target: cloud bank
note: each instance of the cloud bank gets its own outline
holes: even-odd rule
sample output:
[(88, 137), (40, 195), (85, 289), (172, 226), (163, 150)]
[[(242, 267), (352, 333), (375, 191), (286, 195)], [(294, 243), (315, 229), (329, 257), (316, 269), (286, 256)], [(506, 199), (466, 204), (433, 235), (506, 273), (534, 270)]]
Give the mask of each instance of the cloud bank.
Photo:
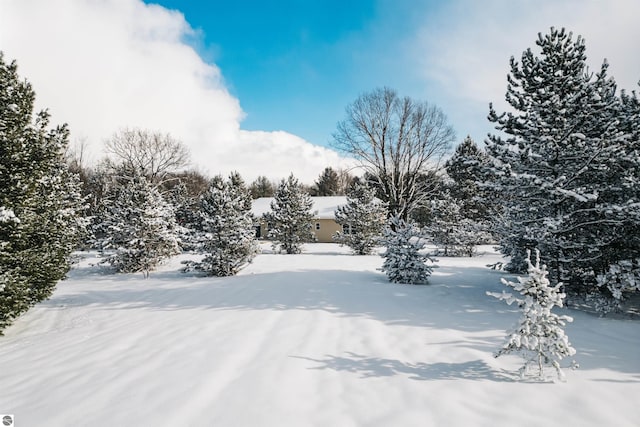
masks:
[(0, 4), (0, 49), (4, 51), (6, 60), (17, 59), (20, 75), (30, 81), (36, 91), (37, 109), (48, 108), (52, 116), (52, 123), (68, 123), (72, 133), (72, 141), (85, 140), (93, 160), (101, 158), (104, 141), (122, 127), (136, 127), (170, 133), (190, 148), (194, 166), (208, 174), (227, 173), (236, 169), (249, 181), (262, 174), (276, 180), (291, 173), (310, 184), (326, 166), (338, 167), (346, 163), (335, 151), (313, 145), (287, 132), (258, 132), (241, 130), (240, 124), (244, 115), (239, 102), (227, 89), (220, 69), (214, 64), (205, 62), (185, 40), (198, 36), (180, 13), (136, 0), (3, 0)]
[[(597, 71), (605, 58), (610, 62), (609, 75), (615, 78), (619, 88), (637, 91), (640, 78), (640, 57), (638, 53), (640, 2), (636, 0), (563, 0), (488, 0), (479, 2), (475, 0), (453, 0), (434, 14), (430, 9), (423, 12), (425, 17), (412, 42), (411, 54), (422, 78), (436, 87), (451, 104), (444, 109), (456, 118), (458, 131), (473, 131), (476, 123), (486, 123), (486, 130), (492, 129), (486, 118), (489, 102), (494, 102), (499, 111), (507, 108), (504, 99), (507, 83), (506, 76), (509, 71), (509, 59), (512, 55), (518, 60), (528, 47), (537, 52), (536, 40), (538, 32), (547, 33), (551, 26), (566, 29), (585, 38), (588, 62), (591, 69)], [(480, 139), (485, 135), (479, 132)]]

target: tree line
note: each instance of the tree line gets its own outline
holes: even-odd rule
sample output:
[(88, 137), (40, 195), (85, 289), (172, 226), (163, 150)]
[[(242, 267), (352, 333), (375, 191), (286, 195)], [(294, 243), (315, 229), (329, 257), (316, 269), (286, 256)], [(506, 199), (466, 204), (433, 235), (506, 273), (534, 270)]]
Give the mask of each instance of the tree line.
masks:
[(263, 219), (272, 224), (270, 235), (279, 251), (295, 254), (309, 237), (310, 195), (346, 195), (348, 203), (336, 212), (336, 220), (344, 229), (335, 239), (363, 255), (381, 243), (386, 246), (384, 270), (392, 281), (424, 282), (432, 270), (418, 240), (436, 243), (440, 255), (473, 255), (476, 245), (496, 242), (508, 259), (505, 269), (521, 273), (532, 266), (527, 254), (534, 250), (549, 269), (549, 283), (572, 295), (597, 295), (619, 299), (640, 289), (640, 103), (636, 92), (618, 91), (606, 62), (594, 73), (587, 68), (584, 39), (554, 28), (536, 41), (541, 54), (527, 48), (519, 61), (511, 57), (506, 99), (512, 110), (500, 114), (490, 105), (488, 118), (498, 132), (489, 135), (482, 149), (468, 136), (450, 153), (456, 137), (443, 112), (434, 105), (398, 95), (392, 88), (380, 88), (360, 96), (346, 108), (345, 119), (338, 123), (334, 136), (334, 148), (358, 162), (360, 176), (327, 167), (311, 186), (303, 186), (293, 175), (274, 183), (263, 175), (247, 186), (238, 173), (210, 178), (188, 168), (188, 150), (170, 135), (139, 129), (120, 129), (105, 146), (111, 156), (95, 166), (84, 166), (82, 147), (73, 152), (69, 149), (67, 125), (50, 128), (48, 112), (33, 113), (35, 93), (28, 81), (19, 78), (16, 62), (6, 63), (0, 55), (0, 330), (32, 305), (48, 297), (70, 268), (73, 250), (83, 246), (97, 248), (104, 254), (104, 262), (118, 271), (151, 271), (161, 260), (184, 249), (203, 252), (202, 261), (187, 263), (185, 268), (218, 275), (234, 274), (257, 253), (251, 199), (273, 196), (272, 212)]

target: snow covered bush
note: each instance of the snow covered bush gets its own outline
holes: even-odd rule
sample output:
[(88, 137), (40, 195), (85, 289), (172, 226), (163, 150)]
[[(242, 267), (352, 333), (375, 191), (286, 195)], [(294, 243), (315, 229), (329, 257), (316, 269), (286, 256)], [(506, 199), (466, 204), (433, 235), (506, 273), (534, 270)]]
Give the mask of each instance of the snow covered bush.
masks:
[(125, 183), (113, 189), (113, 194), (106, 198), (101, 226), (105, 235), (96, 242), (101, 250), (104, 263), (111, 265), (119, 272), (142, 272), (145, 276), (165, 259), (180, 252), (176, 222), (172, 206), (166, 202), (156, 187), (150, 184), (144, 176), (137, 174), (125, 179)]
[(562, 307), (565, 294), (559, 291), (560, 284), (552, 286), (547, 277), (548, 273), (545, 266), (540, 264), (540, 255), (537, 250), (535, 264), (531, 263), (530, 252), (527, 253), (528, 277), (524, 278), (519, 277), (517, 282), (512, 282), (502, 279), (502, 283), (512, 288), (519, 293), (520, 297), (505, 292), (499, 293), (486, 292), (487, 294), (504, 301), (509, 305), (516, 303), (522, 311), (522, 315), (512, 332), (510, 332), (504, 345), (494, 356), (498, 357), (504, 354), (515, 352), (520, 354), (525, 359), (525, 363), (520, 372), (523, 378), (529, 375), (529, 369), (531, 365), (538, 365), (538, 379), (544, 379), (544, 365), (550, 365), (554, 367), (559, 379), (564, 379), (564, 374), (561, 369), (560, 362), (563, 358), (575, 355), (576, 351), (571, 345), (563, 329), (566, 323), (574, 320), (569, 316), (552, 313), (553, 306)]
[(85, 231), (85, 221), (82, 217), (83, 205), (78, 176), (70, 171), (65, 158), (65, 152), (68, 145), (68, 130), (65, 124), (49, 130), (49, 115), (45, 110), (34, 115), (35, 93), (30, 84), (18, 76), (16, 62), (6, 64), (0, 51), (0, 331), (33, 305), (49, 297), (58, 281), (64, 278), (72, 262), (71, 253), (77, 246)]
[(268, 223), (270, 228), (268, 238), (273, 240), (273, 246), (274, 250), (284, 251), (288, 254), (296, 254), (301, 252), (302, 244), (306, 242), (312, 242), (315, 238), (311, 226), (313, 215), (311, 210), (313, 203), (310, 196), (294, 176), (290, 175), (287, 179), (281, 181), (274, 195), (274, 199), (271, 204), (271, 212), (264, 214), (264, 220)]
[(637, 292), (640, 291), (640, 258), (633, 260), (622, 260), (610, 265), (608, 272), (597, 276), (597, 282), (599, 287), (605, 287), (610, 291), (612, 296), (617, 300), (622, 300), (625, 293)]
[(202, 271), (209, 275), (220, 276), (229, 276), (237, 274), (239, 270), (253, 259), (258, 251), (254, 227), (254, 219), (251, 213), (251, 195), (237, 174), (233, 174), (226, 183), (220, 175), (211, 180), (209, 188), (201, 197), (200, 222), (201, 243), (197, 251), (204, 253), (205, 257), (199, 262), (189, 262), (187, 268)]
[(392, 216), (385, 228), (382, 243), (386, 248), (385, 252), (380, 255), (385, 259), (383, 265), (380, 270), (386, 273), (388, 280), (395, 283), (416, 284), (422, 284), (426, 283), (434, 268), (433, 264), (435, 260), (431, 258), (427, 253), (421, 252), (425, 246), (421, 232), (412, 224), (405, 221), (397, 216)]
[(343, 232), (336, 233), (333, 238), (336, 242), (349, 247), (358, 255), (365, 255), (370, 254), (379, 241), (386, 219), (387, 211), (385, 205), (375, 197), (375, 191), (362, 182), (357, 182), (347, 191), (347, 204), (337, 208), (335, 212), (335, 221), (343, 227)]

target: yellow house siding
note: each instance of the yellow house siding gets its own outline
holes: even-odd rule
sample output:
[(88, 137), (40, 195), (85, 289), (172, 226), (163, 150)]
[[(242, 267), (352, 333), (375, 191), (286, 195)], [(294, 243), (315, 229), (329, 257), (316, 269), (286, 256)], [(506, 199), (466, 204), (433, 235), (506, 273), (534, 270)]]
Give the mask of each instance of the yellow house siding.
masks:
[[(335, 233), (342, 230), (341, 226), (333, 220), (327, 219), (315, 219), (309, 224), (316, 238), (316, 241), (320, 243), (329, 243), (334, 242), (332, 238)], [(268, 226), (266, 222), (260, 221), (260, 223), (255, 225), (259, 228), (259, 234), (256, 228), (256, 236), (260, 239), (267, 239), (268, 230)]]
[[(316, 237), (316, 241), (322, 243), (328, 243), (333, 242), (332, 236), (338, 231), (342, 231), (341, 226), (336, 223), (334, 219), (334, 213), (338, 206), (346, 204), (346, 197), (342, 196), (332, 196), (328, 197), (312, 197), (313, 205), (312, 211), (315, 211), (315, 218), (311, 221), (310, 227)], [(260, 222), (255, 223), (256, 231), (256, 236), (261, 239), (266, 239), (268, 234), (268, 224), (262, 220), (262, 215), (270, 210), (270, 203), (273, 198), (260, 198), (253, 201), (252, 206), (252, 212)]]
[(334, 220), (328, 219), (317, 219), (313, 221), (313, 230), (315, 234), (317, 241), (323, 243), (328, 243), (333, 242), (332, 236), (338, 231), (341, 231), (341, 226), (337, 224)]

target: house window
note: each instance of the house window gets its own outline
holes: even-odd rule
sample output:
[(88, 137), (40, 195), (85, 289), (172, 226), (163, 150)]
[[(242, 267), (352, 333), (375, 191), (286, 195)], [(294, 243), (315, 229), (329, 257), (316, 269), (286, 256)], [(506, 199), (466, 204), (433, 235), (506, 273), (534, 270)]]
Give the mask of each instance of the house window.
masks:
[(343, 224), (342, 226), (343, 230), (343, 234), (351, 234), (351, 225), (349, 224)]
[(315, 225), (315, 229), (318, 230), (320, 230), (320, 223), (316, 223)]

